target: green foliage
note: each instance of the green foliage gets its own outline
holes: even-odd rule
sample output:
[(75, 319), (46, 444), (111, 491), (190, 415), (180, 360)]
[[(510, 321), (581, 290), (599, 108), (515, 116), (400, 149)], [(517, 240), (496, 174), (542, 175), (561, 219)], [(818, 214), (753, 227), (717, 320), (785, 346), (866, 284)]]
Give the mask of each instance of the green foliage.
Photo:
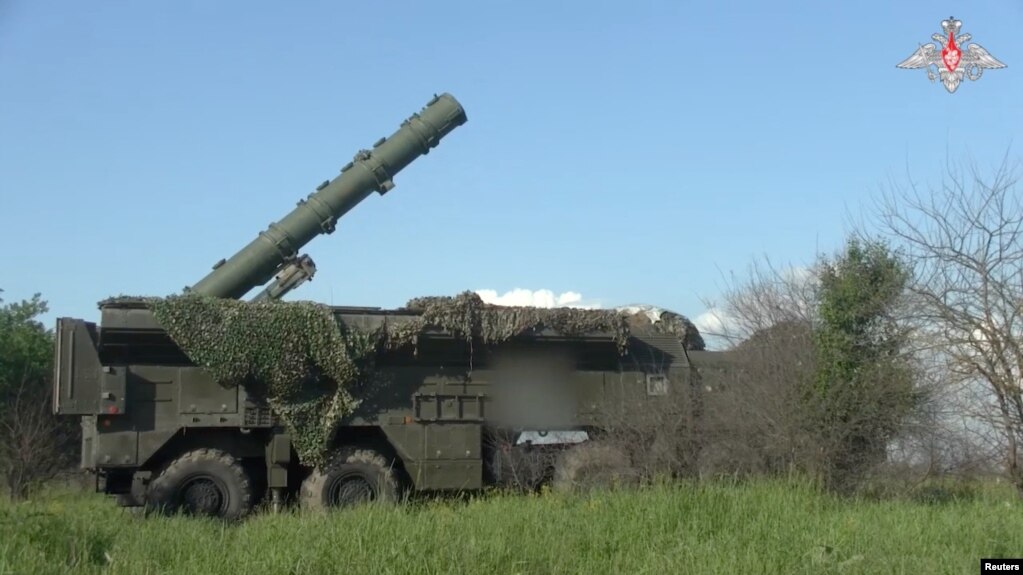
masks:
[(904, 263), (883, 244), (870, 242), (864, 243), (854, 239), (834, 262), (824, 262), (819, 269), (818, 320), (814, 330), (816, 357), (815, 379), (803, 392), (806, 422), (820, 441), (826, 455), (825, 472), (836, 484), (854, 481), (859, 472), (883, 458), (886, 445), (914, 405), (912, 370), (902, 354), (907, 341), (896, 320), (894, 312), (910, 275)]
[(41, 382), (49, 377), (53, 356), (53, 333), (37, 320), (38, 316), (48, 312), (47, 303), (41, 299), (40, 294), (35, 294), (30, 300), (4, 304), (0, 298), (0, 359), (0, 401), (5, 401), (25, 382)]
[(37, 293), (31, 299), (0, 306), (0, 475), (11, 498), (24, 498), (34, 489), (66, 470), (74, 461), (73, 451), (80, 428), (74, 420), (56, 418), (51, 411), (51, 384), (53, 355), (53, 333), (38, 321), (38, 316), (48, 311), (47, 305)]
[(853, 239), (847, 246), (845, 253), (835, 263), (825, 263), (821, 266), (818, 313), (820, 321), (817, 331), (818, 347), (822, 360), (818, 374), (818, 387), (823, 392), (831, 383), (854, 380), (863, 367), (897, 356), (905, 342), (900, 338), (891, 313), (908, 280), (908, 273), (903, 264), (883, 244), (871, 243), (864, 245)]
[(758, 482), (664, 485), (642, 490), (571, 495), (477, 496), (465, 501), (430, 501), (398, 507), (370, 506), (334, 514), (289, 513), (257, 515), (238, 525), (179, 517), (138, 517), (98, 495), (54, 494), (53, 498), (16, 506), (0, 503), (0, 573), (145, 573), (176, 574), (331, 573), (343, 564), (345, 573), (388, 574), (486, 573), (491, 574), (648, 573), (783, 573), (787, 574), (976, 573), (978, 557), (1015, 556), (1023, 546), (1023, 505), (1010, 490), (992, 490), (969, 499), (927, 504), (903, 500), (877, 502), (832, 497), (802, 483)]

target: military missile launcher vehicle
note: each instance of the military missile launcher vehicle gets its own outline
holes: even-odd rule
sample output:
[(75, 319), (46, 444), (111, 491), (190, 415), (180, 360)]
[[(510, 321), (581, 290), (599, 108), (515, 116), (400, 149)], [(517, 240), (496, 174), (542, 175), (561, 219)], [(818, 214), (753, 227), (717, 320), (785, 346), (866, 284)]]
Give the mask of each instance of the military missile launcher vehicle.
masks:
[[(336, 178), (322, 184), (284, 217), (180, 295), (163, 298), (113, 298), (100, 303), (100, 324), (72, 318), (58, 318), (53, 405), (56, 414), (82, 417), (81, 468), (95, 472), (97, 490), (117, 496), (121, 504), (229, 518), (242, 517), (263, 501), (276, 508), (293, 502), (312, 509), (338, 508), (369, 500), (393, 501), (403, 492), (476, 490), (492, 484), (532, 488), (546, 480), (567, 488), (601, 476), (629, 480), (649, 445), (674, 456), (673, 473), (691, 463), (699, 408), (697, 374), (689, 362), (689, 348), (700, 348), (698, 332), (681, 316), (632, 314), (617, 311), (519, 308), (484, 305), (475, 294), (417, 299), (400, 309), (325, 306), (306, 302), (282, 302), (280, 298), (315, 274), (314, 262), (298, 252), (317, 235), (332, 233), (338, 219), (375, 191), (382, 195), (394, 187), (392, 177), (468, 120), (462, 107), (451, 95), (436, 96), (389, 137), (358, 153)], [(611, 440), (617, 430), (629, 438), (626, 445)], [(239, 300), (262, 285), (266, 287), (248, 302)]]

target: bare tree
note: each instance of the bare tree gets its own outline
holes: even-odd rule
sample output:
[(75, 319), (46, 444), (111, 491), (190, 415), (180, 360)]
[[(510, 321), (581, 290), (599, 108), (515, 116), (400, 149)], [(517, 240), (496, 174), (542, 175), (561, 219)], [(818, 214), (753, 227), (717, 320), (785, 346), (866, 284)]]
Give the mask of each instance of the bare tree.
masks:
[(720, 304), (706, 302), (719, 328), (713, 335), (724, 339), (733, 346), (778, 325), (811, 324), (815, 318), (816, 300), (816, 287), (815, 274), (812, 267), (794, 266), (778, 267), (767, 257), (751, 263), (745, 276), (740, 277), (733, 273), (727, 280)]
[(766, 259), (752, 263), (744, 277), (730, 276), (719, 305), (709, 304), (716, 311), (717, 337), (729, 343), (726, 354), (691, 354), (702, 375), (705, 407), (701, 473), (705, 475), (775, 473), (794, 469), (811, 470), (816, 453), (810, 437), (799, 426), (797, 406), (799, 384), (813, 380), (816, 362), (812, 331), (816, 308), (815, 277), (812, 269), (797, 267), (779, 268)]
[(985, 176), (973, 163), (962, 167), (949, 163), (940, 186), (922, 192), (916, 184), (894, 185), (877, 200), (876, 209), (881, 229), (913, 264), (915, 272), (909, 287), (913, 300), (912, 316), (920, 351), (928, 354), (942, 369), (941, 380), (959, 396), (960, 416), (972, 416), (975, 432), (996, 431), (1008, 476), (1023, 497), (1023, 352), (1023, 207), (1017, 186), (1019, 161), (1012, 162), (1007, 154), (991, 175)]
[(52, 413), (48, 388), (38, 381), (25, 377), (19, 383), (0, 413), (0, 475), (5, 478), (10, 499), (24, 499), (34, 489), (66, 472), (73, 464), (73, 452), (69, 447), (75, 440), (73, 429), (65, 422), (58, 421)]

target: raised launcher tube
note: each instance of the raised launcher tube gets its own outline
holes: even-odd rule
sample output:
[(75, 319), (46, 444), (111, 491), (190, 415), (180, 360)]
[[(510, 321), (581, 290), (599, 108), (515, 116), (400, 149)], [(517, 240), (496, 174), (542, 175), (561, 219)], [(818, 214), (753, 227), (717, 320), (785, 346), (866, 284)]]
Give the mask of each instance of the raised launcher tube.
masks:
[(409, 117), (394, 134), (375, 143), (372, 150), (362, 150), (341, 170), (341, 174), (333, 180), (324, 182), (289, 214), (260, 233), (258, 237), (229, 259), (219, 261), (208, 275), (185, 291), (208, 296), (238, 299), (254, 288), (265, 284), (276, 274), (285, 272), (285, 268), (294, 261), (299, 250), (318, 235), (333, 233), (338, 219), (376, 190), (382, 195), (394, 187), (393, 176), (439, 143), (444, 136), (467, 121), (466, 113), (455, 98), (448, 94), (433, 97), (420, 112)]

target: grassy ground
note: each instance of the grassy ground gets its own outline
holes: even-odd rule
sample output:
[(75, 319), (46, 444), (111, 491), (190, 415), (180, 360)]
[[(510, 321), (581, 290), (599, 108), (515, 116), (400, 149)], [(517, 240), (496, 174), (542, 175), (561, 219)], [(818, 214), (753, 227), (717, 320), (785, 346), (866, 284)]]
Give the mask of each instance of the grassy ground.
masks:
[(24, 504), (0, 503), (0, 574), (57, 573), (180, 573), (184, 574), (325, 573), (653, 573), (977, 573), (979, 557), (1023, 556), (1023, 504), (1010, 492), (991, 487), (963, 500), (936, 502), (842, 500), (820, 494), (809, 487), (780, 481), (732, 485), (662, 486), (633, 492), (599, 493), (587, 496), (488, 496), (465, 501), (430, 502), (391, 508), (373, 507), (327, 516), (292, 513), (277, 515), (261, 514), (235, 525), (181, 518), (141, 518), (101, 496), (58, 492)]

